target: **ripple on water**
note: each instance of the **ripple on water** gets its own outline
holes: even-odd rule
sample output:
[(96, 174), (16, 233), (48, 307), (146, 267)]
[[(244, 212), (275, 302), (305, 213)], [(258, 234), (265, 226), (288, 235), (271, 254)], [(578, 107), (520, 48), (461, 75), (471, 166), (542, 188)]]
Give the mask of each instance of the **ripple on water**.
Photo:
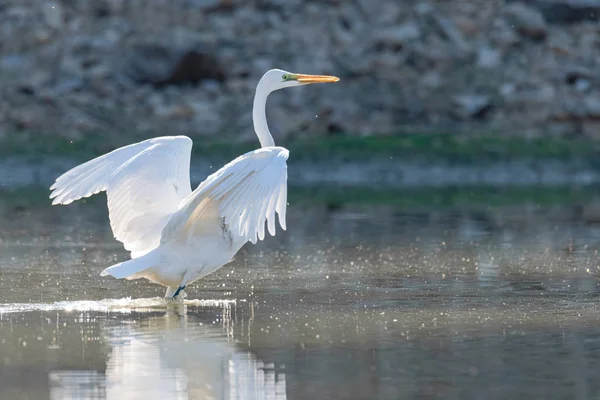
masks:
[(183, 305), (201, 307), (217, 307), (230, 306), (235, 304), (236, 300), (212, 299), (195, 299), (185, 300), (181, 302), (172, 301), (168, 301), (161, 297), (147, 298), (140, 298), (134, 299), (128, 297), (117, 299), (106, 299), (95, 301), (91, 300), (77, 301), (62, 301), (50, 303), (16, 303), (0, 304), (0, 314), (29, 312), (34, 311), (89, 311), (112, 312), (127, 313), (135, 311), (148, 311), (163, 310), (171, 306), (178, 305)]

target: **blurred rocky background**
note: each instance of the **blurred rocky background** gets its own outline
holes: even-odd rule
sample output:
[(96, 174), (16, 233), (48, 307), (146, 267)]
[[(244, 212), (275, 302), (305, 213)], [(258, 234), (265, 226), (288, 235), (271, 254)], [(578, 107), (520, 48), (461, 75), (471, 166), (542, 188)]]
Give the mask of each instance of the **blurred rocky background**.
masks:
[(0, 2), (0, 141), (24, 132), (82, 140), (93, 135), (124, 138), (128, 142), (153, 136), (185, 134), (194, 138), (255, 140), (251, 123), (252, 96), (259, 77), (272, 67), (303, 73), (334, 74), (343, 79), (339, 84), (284, 91), (267, 107), (276, 140), (311, 135), (387, 135), (408, 132), (491, 133), (504, 135), (600, 138), (600, 0), (403, 0), (11, 0)]

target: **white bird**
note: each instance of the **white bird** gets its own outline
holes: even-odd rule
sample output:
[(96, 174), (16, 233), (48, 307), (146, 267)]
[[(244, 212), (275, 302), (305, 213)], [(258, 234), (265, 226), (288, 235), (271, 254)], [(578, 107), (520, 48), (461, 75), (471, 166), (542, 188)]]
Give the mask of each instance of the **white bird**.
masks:
[(277, 89), (314, 83), (338, 82), (339, 78), (331, 76), (296, 74), (273, 68), (265, 73), (257, 85), (253, 107), (253, 124), (262, 148), (241, 155), (212, 174), (192, 192), (190, 182), (189, 169), (192, 141), (186, 136), (158, 137), (123, 147), (89, 161), (70, 170), (60, 176), (50, 188), (53, 204), (69, 204), (77, 200), (106, 190), (111, 228), (116, 239), (122, 242), (131, 255), (131, 260), (119, 263), (104, 270), (100, 276), (111, 275), (116, 278), (136, 279), (143, 278), (167, 286), (166, 298), (184, 297), (183, 289), (188, 285), (227, 264), (245, 243), (264, 239), (266, 221), (270, 235), (275, 236), (275, 212), (279, 215), (280, 228), (286, 230), (287, 182), (287, 168), (288, 150), (275, 144), (267, 125), (265, 108), (268, 95)]

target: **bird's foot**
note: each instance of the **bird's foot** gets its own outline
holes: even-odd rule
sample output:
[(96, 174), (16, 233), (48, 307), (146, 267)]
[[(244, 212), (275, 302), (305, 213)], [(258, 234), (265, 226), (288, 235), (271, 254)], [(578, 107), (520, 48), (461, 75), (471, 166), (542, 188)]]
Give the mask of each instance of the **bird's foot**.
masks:
[(187, 295), (184, 290), (185, 288), (185, 286), (179, 286), (177, 290), (175, 292), (172, 297), (172, 299), (178, 298), (183, 300), (184, 299), (188, 296)]
[(176, 288), (174, 287), (168, 287), (166, 292), (164, 298), (168, 303), (177, 302), (183, 302), (183, 301), (187, 296), (187, 295), (184, 290), (185, 286), (181, 286)]

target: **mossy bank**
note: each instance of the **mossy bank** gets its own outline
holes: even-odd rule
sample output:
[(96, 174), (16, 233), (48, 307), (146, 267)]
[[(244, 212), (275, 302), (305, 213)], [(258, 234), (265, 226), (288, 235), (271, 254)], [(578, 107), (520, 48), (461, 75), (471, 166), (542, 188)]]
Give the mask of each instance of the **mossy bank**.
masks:
[[(547, 159), (567, 161), (573, 159), (594, 161), (600, 153), (600, 142), (584, 138), (539, 138), (527, 139), (520, 136), (508, 136), (497, 134), (476, 134), (426, 133), (422, 134), (401, 133), (394, 135), (357, 137), (352, 135), (319, 136), (315, 139), (296, 138), (279, 144), (289, 149), (296, 160), (337, 161), (359, 161), (408, 157), (426, 159), (436, 162), (468, 163), (505, 160), (518, 160)], [(10, 156), (33, 157), (56, 156), (82, 160), (92, 158), (131, 143), (128, 137), (99, 134), (87, 135), (81, 140), (71, 140), (55, 135), (38, 135), (33, 132), (20, 132), (5, 136), (0, 142), (0, 155), (5, 157)], [(204, 157), (220, 160), (227, 160), (258, 147), (258, 141), (230, 142), (216, 139), (194, 138), (193, 156)], [(140, 137), (136, 140), (143, 140), (147, 138)]]
[[(288, 170), (290, 184), (305, 186), (323, 185), (336, 186), (356, 186), (398, 189), (410, 187), (493, 186), (547, 186), (600, 184), (600, 143), (580, 138), (566, 139), (552, 138), (526, 139), (517, 136), (436, 134), (407, 134), (361, 137), (340, 135), (315, 139), (300, 138), (280, 143), (291, 151)], [(10, 188), (34, 185), (50, 185), (58, 175), (80, 163), (131, 143), (127, 138), (101, 135), (86, 136), (85, 140), (64, 140), (23, 132), (0, 143), (0, 187)], [(257, 141), (231, 143), (220, 140), (207, 141), (195, 138), (191, 166), (191, 179), (195, 185), (226, 163), (245, 152), (259, 147)]]

